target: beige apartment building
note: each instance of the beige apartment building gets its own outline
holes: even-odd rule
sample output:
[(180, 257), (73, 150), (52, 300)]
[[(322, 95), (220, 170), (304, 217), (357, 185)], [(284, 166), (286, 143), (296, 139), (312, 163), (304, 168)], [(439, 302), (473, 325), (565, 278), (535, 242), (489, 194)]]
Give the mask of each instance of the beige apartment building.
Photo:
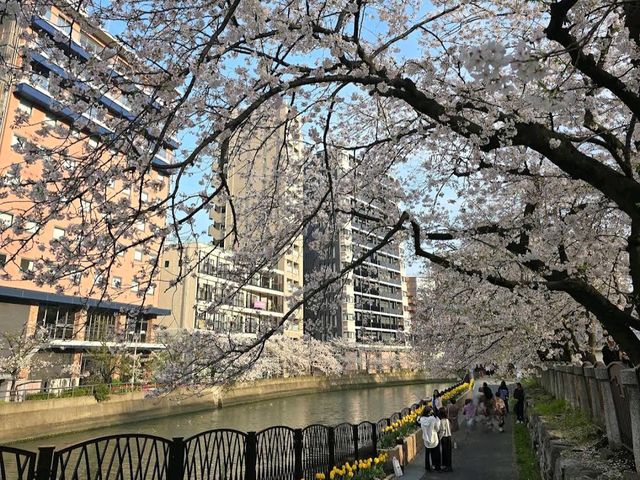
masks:
[[(207, 330), (222, 334), (236, 334), (254, 336), (279, 325), (290, 307), (286, 298), (302, 285), (301, 272), (289, 272), (285, 270), (285, 258), (279, 260), (277, 268), (263, 269), (257, 272), (250, 272), (234, 265), (232, 253), (212, 245), (187, 244), (180, 249), (174, 245), (165, 249), (161, 262), (158, 285), (161, 291), (160, 307), (171, 311), (170, 315), (159, 317), (160, 324), (170, 332), (177, 330)], [(283, 334), (294, 337), (302, 336), (302, 312), (295, 312), (280, 330)], [(171, 287), (170, 283), (182, 273), (187, 272), (181, 280)], [(302, 255), (300, 247), (297, 251), (300, 262)], [(292, 253), (287, 257), (292, 260), (297, 257)]]
[[(166, 249), (162, 256), (160, 278), (161, 306), (172, 311), (171, 315), (161, 317), (162, 325), (168, 329), (203, 329), (221, 333), (255, 335), (279, 323), (292, 306), (288, 299), (303, 287), (303, 258), (302, 235), (294, 236), (287, 241), (286, 234), (295, 223), (302, 197), (302, 177), (297, 166), (301, 159), (301, 141), (297, 124), (284, 122), (284, 112), (274, 127), (272, 119), (261, 119), (249, 135), (234, 138), (230, 147), (230, 160), (224, 168), (229, 196), (218, 195), (209, 213), (211, 244), (188, 244), (179, 252), (175, 246)], [(303, 309), (300, 305), (281, 329), (282, 333), (292, 336), (301, 336), (303, 332)], [(184, 276), (176, 286), (167, 289), (168, 282), (177, 277), (181, 260), (183, 270), (192, 270), (190, 274)], [(282, 256), (271, 258), (269, 251), (285, 251)], [(254, 267), (256, 261), (262, 262), (264, 267)], [(255, 253), (262, 250), (265, 254), (256, 257)]]

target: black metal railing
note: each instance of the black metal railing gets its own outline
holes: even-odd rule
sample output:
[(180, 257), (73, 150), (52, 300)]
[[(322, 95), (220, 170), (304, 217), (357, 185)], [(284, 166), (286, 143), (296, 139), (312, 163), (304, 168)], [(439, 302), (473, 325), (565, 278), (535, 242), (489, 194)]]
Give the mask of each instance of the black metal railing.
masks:
[[(333, 426), (314, 424), (298, 430), (285, 426), (275, 426), (256, 432), (243, 432), (231, 429), (216, 429), (202, 432), (186, 439), (177, 436), (171, 439), (145, 434), (120, 434), (92, 439), (57, 450), (53, 447), (40, 447), (38, 453), (0, 445), (0, 480), (83, 480), (87, 479), (114, 480), (288, 480), (313, 479), (318, 472), (328, 473), (334, 465), (377, 456), (378, 434), (382, 429), (425, 404), (424, 400), (374, 423), (366, 421), (358, 424), (343, 423)], [(462, 381), (442, 391), (441, 396), (465, 382)]]

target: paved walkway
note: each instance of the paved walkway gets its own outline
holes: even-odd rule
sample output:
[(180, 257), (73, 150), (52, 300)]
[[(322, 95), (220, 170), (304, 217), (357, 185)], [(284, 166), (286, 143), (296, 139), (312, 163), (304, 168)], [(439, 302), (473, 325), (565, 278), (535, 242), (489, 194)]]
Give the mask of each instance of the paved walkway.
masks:
[[(470, 432), (468, 439), (464, 440), (465, 431), (461, 429), (453, 433), (453, 439), (458, 448), (453, 450), (453, 472), (442, 473), (436, 472), (425, 472), (423, 451), (412, 463), (406, 467), (402, 480), (427, 480), (438, 478), (445, 480), (508, 480), (517, 478), (517, 470), (515, 465), (513, 445), (513, 416), (509, 413), (505, 426), (505, 431), (501, 433), (492, 431), (486, 432), (481, 428), (476, 427), (475, 431)], [(475, 386), (476, 391), (482, 384), (480, 380)], [(493, 391), (497, 390), (497, 385), (490, 385)], [(478, 395), (475, 391), (474, 397)]]

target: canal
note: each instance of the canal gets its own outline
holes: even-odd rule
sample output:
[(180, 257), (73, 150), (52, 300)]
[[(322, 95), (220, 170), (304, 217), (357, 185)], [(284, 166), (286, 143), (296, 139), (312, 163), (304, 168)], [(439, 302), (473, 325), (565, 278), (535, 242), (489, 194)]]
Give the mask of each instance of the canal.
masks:
[(370, 388), (300, 395), (245, 404), (186, 414), (179, 414), (180, 406), (176, 405), (176, 415), (139, 422), (114, 425), (97, 429), (52, 436), (47, 438), (21, 442), (13, 445), (21, 448), (32, 449), (45, 445), (54, 445), (58, 448), (92, 438), (119, 433), (147, 433), (169, 438), (181, 436), (187, 437), (203, 431), (218, 428), (231, 428), (243, 431), (257, 431), (275, 425), (283, 425), (295, 428), (301, 428), (311, 424), (335, 425), (343, 422), (358, 423), (365, 420), (376, 421), (423, 399), (430, 397), (434, 389), (441, 389), (450, 385), (427, 383), (399, 386)]

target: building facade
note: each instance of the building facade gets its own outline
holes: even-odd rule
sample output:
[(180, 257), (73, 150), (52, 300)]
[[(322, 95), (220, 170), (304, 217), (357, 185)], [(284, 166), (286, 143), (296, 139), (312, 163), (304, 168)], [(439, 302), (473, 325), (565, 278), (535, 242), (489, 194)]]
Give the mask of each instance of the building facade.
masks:
[[(79, 95), (78, 100), (92, 86), (89, 79), (82, 86), (76, 82), (61, 93), (60, 89), (68, 75), (65, 62), (46, 54), (44, 45), (54, 43), (75, 63), (100, 61), (100, 53), (114, 44), (115, 40), (105, 32), (92, 27), (84, 17), (66, 9), (62, 1), (59, 8), (52, 6), (41, 16), (34, 16), (29, 33), (33, 35), (27, 55), (23, 58), (17, 55), (20, 38), (15, 22), (6, 16), (0, 28), (0, 36), (3, 40), (3, 56), (18, 65), (29, 61), (29, 75), (3, 78), (0, 96), (0, 173), (6, 195), (0, 202), (0, 331), (21, 331), (29, 336), (42, 327), (47, 333), (46, 355), (51, 359), (50, 367), (33, 374), (45, 382), (77, 381), (79, 373), (90, 368), (92, 351), (121, 343), (143, 354), (159, 347), (154, 341), (154, 323), (157, 315), (169, 313), (158, 307), (158, 291), (146, 275), (159, 249), (159, 241), (136, 247), (136, 240), (150, 234), (154, 228), (164, 226), (165, 220), (159, 215), (132, 225), (129, 241), (123, 243), (106, 275), (102, 270), (89, 268), (69, 274), (54, 284), (35, 282), (31, 274), (35, 268), (55, 260), (54, 250), (67, 242), (71, 245), (83, 229), (91, 229), (94, 218), (104, 223), (105, 213), (92, 211), (92, 205), (81, 198), (73, 198), (64, 204), (65, 209), (41, 224), (20, 222), (24, 211), (33, 207), (25, 197), (13, 195), (10, 190), (11, 182), (36, 181), (45, 172), (47, 159), (54, 155), (67, 155), (61, 176), (75, 182), (80, 176), (76, 160), (89, 152), (103, 152), (93, 157), (104, 163), (105, 172), (111, 163), (126, 162), (128, 152), (103, 147), (105, 139), (114, 137), (104, 118), (126, 121), (133, 117), (127, 98), (128, 93), (115, 88), (97, 98), (97, 102), (81, 114), (61, 106), (56, 95)], [(161, 171), (152, 170), (148, 175), (155, 187), (147, 190), (121, 180), (105, 183), (103, 194), (125, 208), (136, 208), (140, 202), (150, 203), (166, 196), (170, 179)], [(173, 140), (165, 140), (152, 165), (170, 163), (173, 150), (179, 145)], [(42, 153), (36, 161), (26, 162), (21, 146), (26, 143), (36, 144)], [(114, 79), (118, 74), (118, 70), (136, 60), (119, 56), (110, 59)], [(149, 143), (155, 140), (151, 137), (137, 140)], [(18, 165), (21, 177), (17, 177)]]
[[(303, 200), (303, 179), (299, 173), (302, 162), (302, 143), (299, 125), (295, 122), (286, 120), (286, 111), (282, 110), (273, 118), (260, 118), (248, 135), (240, 134), (232, 139), (230, 147), (230, 157), (224, 168), (229, 197), (216, 196), (209, 214), (211, 222), (209, 230), (213, 245), (219, 250), (211, 256), (222, 259), (229, 256), (250, 258), (249, 263), (262, 262), (268, 265), (260, 275), (277, 278), (269, 283), (278, 287), (271, 289), (273, 294), (284, 297), (278, 310), (285, 313), (294, 306), (283, 300), (292, 296), (303, 288), (303, 249), (302, 234), (293, 235), (287, 240), (288, 232), (298, 227), (296, 218)], [(304, 315), (302, 304), (291, 315), (292, 319), (284, 330), (289, 335), (301, 335)], [(261, 250), (285, 252), (273, 259), (268, 252), (264, 257), (254, 257), (254, 252)], [(243, 273), (230, 271), (227, 276), (230, 282), (234, 277), (242, 277)], [(246, 285), (250, 289), (256, 285)], [(214, 300), (220, 295), (213, 295)]]
[[(394, 240), (374, 253), (344, 276), (338, 289), (324, 295), (313, 308), (307, 308), (305, 319), (306, 331), (317, 338), (325, 340), (338, 338), (364, 345), (405, 345), (408, 317), (405, 308), (406, 300), (400, 244)], [(316, 224), (306, 230), (304, 244), (305, 275), (314, 275), (321, 270), (338, 272), (382, 242), (385, 232), (379, 228), (379, 224), (365, 217), (385, 218), (388, 211), (396, 210), (395, 204), (389, 199), (371, 198), (366, 189), (358, 190), (354, 189), (340, 199), (342, 211), (358, 212), (362, 215), (353, 215), (334, 232), (329, 233), (328, 241), (318, 249), (313, 240), (318, 232), (327, 233), (324, 225)], [(345, 171), (350, 170), (352, 175), (359, 175), (349, 159), (345, 159), (342, 166)], [(391, 185), (394, 180), (387, 176), (381, 179)]]
[[(222, 334), (234, 334), (254, 337), (279, 325), (288, 309), (287, 294), (292, 289), (291, 278), (284, 269), (284, 258), (280, 261), (279, 268), (243, 273), (242, 269), (234, 265), (232, 253), (211, 245), (186, 244), (179, 248), (175, 245), (166, 248), (162, 257), (159, 279), (161, 308), (172, 311), (170, 315), (159, 317), (160, 324), (170, 332), (177, 330), (206, 330)], [(302, 336), (302, 323), (299, 316), (293, 316), (280, 330), (283, 334), (294, 337)], [(173, 282), (181, 273), (188, 272), (179, 282)]]

